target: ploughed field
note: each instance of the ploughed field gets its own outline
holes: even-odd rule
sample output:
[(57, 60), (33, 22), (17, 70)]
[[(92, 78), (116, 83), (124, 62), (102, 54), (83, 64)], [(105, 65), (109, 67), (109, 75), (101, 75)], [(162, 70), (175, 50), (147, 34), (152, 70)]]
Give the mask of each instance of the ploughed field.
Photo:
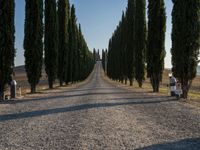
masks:
[(95, 150), (108, 149), (119, 150), (123, 149), (154, 150), (200, 150), (200, 107), (191, 103), (182, 101), (178, 101), (174, 98), (167, 96), (167, 94), (155, 94), (139, 89), (127, 88), (118, 83), (111, 81), (104, 76), (100, 62), (98, 62), (92, 74), (84, 83), (74, 87), (57, 88), (53, 90), (45, 90), (40, 93), (33, 95), (27, 95), (20, 99), (14, 101), (6, 102), (0, 104), (0, 149), (18, 150), (47, 149), (58, 149), (62, 150), (67, 149), (88, 149)]

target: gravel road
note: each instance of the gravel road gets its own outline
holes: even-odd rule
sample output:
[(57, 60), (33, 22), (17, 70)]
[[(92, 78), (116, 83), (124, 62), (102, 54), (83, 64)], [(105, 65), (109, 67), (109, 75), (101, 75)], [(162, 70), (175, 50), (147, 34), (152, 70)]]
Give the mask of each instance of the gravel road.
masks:
[(68, 88), (57, 89), (50, 91), (46, 91), (40, 94), (32, 96), (28, 96), (20, 100), (0, 104), (0, 149), (3, 150), (77, 150), (128, 150), (138, 149), (136, 150), (200, 150), (200, 108), (185, 102), (181, 102), (166, 96), (158, 96), (147, 93), (127, 90), (112, 83), (108, 79), (104, 77), (100, 63), (97, 63), (93, 73), (86, 84), (72, 89)]

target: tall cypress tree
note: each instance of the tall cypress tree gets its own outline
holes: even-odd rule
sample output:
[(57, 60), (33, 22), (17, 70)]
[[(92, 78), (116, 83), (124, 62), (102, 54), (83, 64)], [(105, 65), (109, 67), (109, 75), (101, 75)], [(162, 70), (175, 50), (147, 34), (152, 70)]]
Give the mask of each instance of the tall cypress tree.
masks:
[(44, 40), (45, 46), (45, 69), (48, 76), (49, 87), (50, 89), (53, 88), (53, 83), (55, 80), (57, 76), (57, 65), (58, 61), (57, 57), (58, 53), (58, 28), (56, 4), (56, 0), (46, 0), (45, 3), (45, 42)]
[[(79, 79), (79, 72), (80, 74), (79, 70), (80, 60), (80, 56), (79, 41), (80, 43), (79, 38), (79, 31), (76, 21), (75, 24), (75, 34), (74, 32), (75, 36), (75, 47), (73, 53), (74, 51), (73, 64), (73, 79), (74, 77), (73, 81), (77, 82)], [(76, 14), (75, 17), (76, 19)]]
[(148, 25), (148, 29), (147, 58), (147, 75), (150, 79), (152, 87), (154, 92), (159, 92), (159, 88), (160, 82), (162, 79), (162, 75), (164, 68), (164, 60), (166, 52), (165, 51), (165, 42), (166, 22), (166, 16), (164, 0), (149, 0), (148, 11), (148, 21), (149, 19)]
[(72, 82), (76, 81), (77, 77), (77, 70), (78, 66), (77, 61), (78, 58), (77, 57), (78, 40), (77, 36), (78, 32), (76, 21), (76, 17), (74, 4), (73, 6), (72, 4), (71, 11), (71, 15), (69, 23), (69, 56), (68, 60), (69, 58), (68, 64), (69, 62), (68, 71), (69, 81)]
[(145, 61), (146, 43), (146, 0), (136, 0), (136, 4), (135, 23), (135, 33), (137, 36), (136, 35), (135, 48), (135, 77), (139, 85), (139, 87), (142, 87), (143, 82), (145, 78), (144, 79), (145, 73)]
[(41, 76), (41, 72), (43, 63), (43, 40), (42, 42), (43, 34), (43, 1), (41, 0), (26, 0), (25, 26), (24, 48), (25, 50), (24, 57), (25, 55), (25, 66), (27, 74), (28, 80), (31, 86), (31, 93), (35, 93), (36, 91), (36, 86), (38, 83)]
[(171, 51), (172, 55), (172, 64), (173, 66), (172, 71), (175, 77), (177, 77), (180, 82), (182, 83), (183, 97), (183, 98), (187, 98), (188, 96), (188, 92), (193, 79), (195, 78), (196, 74), (196, 70), (198, 63), (198, 59), (200, 44), (200, 21), (199, 23), (200, 17), (200, 1), (198, 0), (173, 0), (174, 5), (172, 15), (172, 22), (173, 26), (172, 33), (172, 47)]
[(122, 41), (123, 44), (122, 46), (123, 54), (122, 52), (123, 56), (122, 54), (123, 60), (122, 58), (123, 62), (123, 72), (124, 76), (125, 84), (127, 84), (128, 72), (128, 67), (127, 63), (128, 65), (127, 59), (128, 55), (127, 54), (127, 37), (128, 33), (127, 22), (127, 11), (125, 15), (123, 11), (122, 18), (122, 33), (123, 31), (122, 36), (123, 43)]
[(96, 62), (96, 49), (94, 47), (93, 52), (93, 57)]
[(82, 34), (81, 26), (79, 23), (78, 36), (78, 49), (77, 47), (78, 51), (78, 57), (79, 55), (78, 65), (78, 72), (79, 80), (83, 80), (84, 78), (85, 67), (84, 69), (85, 61), (86, 49), (84, 49), (84, 38)]
[(60, 86), (64, 85), (63, 84), (63, 82), (69, 82), (67, 81), (68, 75), (68, 64), (69, 42), (69, 34), (68, 30), (70, 14), (70, 9), (69, 0), (58, 0), (58, 30), (59, 28), (58, 34), (58, 38), (59, 42), (58, 47), (58, 78), (60, 81)]
[(102, 50), (102, 66), (105, 72), (105, 52), (103, 48)]
[(15, 31), (14, 22), (14, 9), (15, 5), (14, 0), (0, 0), (0, 100), (4, 98), (4, 94), (5, 86), (11, 79), (11, 75), (13, 71), (14, 61), (15, 52), (14, 43), (15, 39), (14, 35)]
[(134, 0), (128, 0), (127, 17), (127, 52), (126, 50), (127, 54), (127, 70), (128, 68), (127, 75), (130, 82), (130, 86), (134, 85), (133, 84), (133, 80), (135, 75), (135, 66), (134, 68), (135, 60), (135, 32), (134, 34), (135, 28), (135, 13), (136, 1)]

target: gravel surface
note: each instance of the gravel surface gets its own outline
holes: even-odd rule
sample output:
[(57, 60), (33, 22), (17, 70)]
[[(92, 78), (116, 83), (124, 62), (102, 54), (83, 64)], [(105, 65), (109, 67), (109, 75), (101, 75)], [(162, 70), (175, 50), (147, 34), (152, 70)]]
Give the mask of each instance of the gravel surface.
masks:
[(0, 103), (0, 149), (5, 150), (61, 150), (76, 150), (80, 149), (87, 150), (121, 150), (125, 149), (150, 150), (200, 150), (200, 108), (185, 102), (181, 102), (169, 97), (163, 96), (157, 96), (152, 94), (135, 91), (126, 90), (111, 83), (103, 75), (100, 63), (98, 63), (94, 71), (87, 83), (77, 88), (70, 89), (64, 88), (50, 91), (46, 91), (41, 94), (26, 97), (26, 98), (8, 103)]

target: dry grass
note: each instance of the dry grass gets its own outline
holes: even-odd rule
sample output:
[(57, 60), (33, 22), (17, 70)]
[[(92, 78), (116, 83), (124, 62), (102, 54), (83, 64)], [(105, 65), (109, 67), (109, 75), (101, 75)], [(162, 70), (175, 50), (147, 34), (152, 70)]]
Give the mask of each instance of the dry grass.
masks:
[[(188, 100), (192, 100), (200, 102), (200, 76), (197, 76), (194, 80), (190, 89), (189, 96)], [(157, 92), (157, 95), (170, 95), (169, 86), (168, 88), (169, 80), (169, 76), (168, 76), (170, 72), (170, 70), (164, 70), (163, 77), (163, 79), (160, 86), (160, 90), (158, 94)], [(143, 84), (143, 87), (141, 88), (140, 89), (136, 81), (134, 81), (133, 87), (126, 86), (124, 85), (123, 87), (119, 82), (119, 86), (122, 86), (122, 87), (130, 89), (130, 88), (134, 88), (134, 90), (142, 91), (150, 93), (152, 93), (152, 87), (150, 83), (150, 80), (148, 79), (147, 78)], [(129, 85), (129, 84), (130, 83), (126, 84)]]
[[(24, 97), (25, 95), (30, 94), (30, 85), (29, 85), (25, 70), (26, 69), (22, 66), (15, 68), (15, 73), (14, 80), (18, 81), (17, 82), (17, 97)], [(40, 77), (40, 81), (36, 88), (37, 88), (37, 93), (35, 94), (39, 94), (45, 92), (49, 90), (48, 83), (47, 75), (46, 74), (44, 69), (43, 68), (41, 79)], [(63, 89), (70, 88), (75, 88), (81, 86), (89, 81), (91, 77), (91, 74), (87, 79), (81, 82), (79, 82), (71, 84), (65, 85), (62, 87), (59, 86), (59, 81), (57, 80), (55, 81), (54, 86), (54, 91), (55, 89), (59, 90), (65, 88)], [(10, 95), (9, 88), (8, 86), (7, 89), (5, 93), (6, 95)], [(20, 91), (19, 87), (21, 87), (21, 96), (20, 95)]]
[[(27, 81), (26, 73), (24, 67), (17, 67), (15, 70), (15, 78), (14, 78), (17, 82), (18, 83), (18, 87), (21, 86), (22, 91), (22, 95), (24, 95), (28, 93), (30, 93), (30, 87)], [(200, 76), (197, 76), (194, 80), (190, 90), (189, 97), (189, 99), (200, 101)], [(163, 74), (163, 81), (162, 81), (159, 94), (162, 94), (169, 95), (169, 89), (167, 86), (167, 85), (169, 82), (168, 74), (170, 73), (170, 70), (165, 70)], [(42, 74), (42, 78), (41, 76), (40, 82), (37, 87), (38, 92), (41, 92), (48, 89), (48, 85), (46, 73), (45, 72), (43, 68)], [(146, 79), (143, 85), (142, 91), (143, 90), (150, 92), (152, 91), (152, 87), (151, 87), (149, 79)], [(134, 84), (134, 88), (139, 90), (138, 85), (135, 81)], [(59, 84), (58, 81), (56, 81), (55, 86), (55, 88), (59, 88)], [(19, 97), (19, 90), (17, 90), (17, 94)], [(6, 93), (9, 94), (9, 88)], [(74, 85), (70, 85), (68, 86), (72, 86)]]

